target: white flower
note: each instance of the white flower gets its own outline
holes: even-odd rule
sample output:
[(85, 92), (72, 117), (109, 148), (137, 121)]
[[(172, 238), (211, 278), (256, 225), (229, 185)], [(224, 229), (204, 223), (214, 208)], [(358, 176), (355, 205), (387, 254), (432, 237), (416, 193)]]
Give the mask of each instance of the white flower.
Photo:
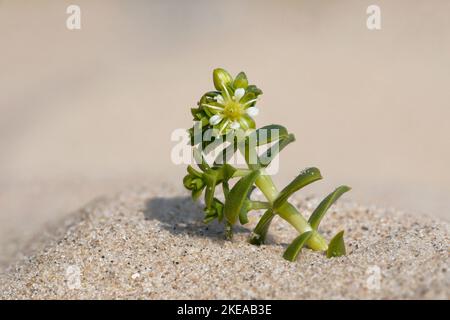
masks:
[(203, 103), (202, 106), (208, 108), (213, 115), (210, 117), (209, 121), (210, 125), (214, 126), (219, 125), (219, 135), (225, 132), (229, 129), (234, 130), (241, 128), (245, 130), (249, 128), (249, 122), (253, 123), (252, 117), (255, 117), (259, 112), (259, 108), (249, 106), (258, 100), (256, 98), (242, 103), (241, 100), (245, 95), (247, 91), (243, 88), (237, 88), (232, 95), (231, 95), (227, 86), (223, 85), (223, 92), (215, 96), (213, 103)]

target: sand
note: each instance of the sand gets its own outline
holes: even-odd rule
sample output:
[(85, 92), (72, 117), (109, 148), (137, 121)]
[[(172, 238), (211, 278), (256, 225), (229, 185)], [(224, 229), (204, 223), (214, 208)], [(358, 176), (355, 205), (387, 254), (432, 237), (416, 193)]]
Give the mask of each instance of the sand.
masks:
[[(323, 254), (304, 249), (297, 262), (291, 263), (281, 259), (283, 251), (296, 234), (282, 219), (275, 219), (267, 244), (259, 247), (248, 244), (249, 228), (238, 227), (233, 241), (223, 240), (222, 226), (216, 223), (206, 226), (201, 221), (202, 216), (201, 207), (190, 200), (183, 192), (173, 189), (155, 192), (144, 186), (95, 200), (59, 224), (49, 232), (42, 235), (33, 242), (34, 253), (11, 266), (0, 276), (0, 299), (234, 299), (344, 299), (409, 299), (450, 298), (450, 278), (448, 268), (449, 224), (431, 218), (414, 216), (392, 210), (361, 206), (344, 199), (332, 208), (320, 228), (328, 239), (339, 230), (345, 229), (348, 256), (328, 260)], [(315, 198), (293, 198), (295, 203), (307, 216), (319, 201)], [(259, 214), (255, 213), (251, 220), (253, 224)]]

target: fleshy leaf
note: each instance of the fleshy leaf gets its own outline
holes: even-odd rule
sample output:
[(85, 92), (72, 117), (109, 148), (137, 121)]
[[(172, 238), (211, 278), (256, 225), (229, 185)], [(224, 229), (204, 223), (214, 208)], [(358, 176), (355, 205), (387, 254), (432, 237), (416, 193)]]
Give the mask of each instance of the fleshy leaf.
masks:
[(252, 207), (251, 203), (250, 196), (256, 187), (252, 185), (250, 190), (247, 194), (247, 200), (246, 198), (239, 214), (239, 220), (241, 225), (247, 224), (249, 221), (248, 217), (247, 216), (248, 212), (251, 208)]
[(233, 82), (233, 86), (235, 89), (238, 88), (242, 88), (246, 89), (248, 86), (248, 80), (246, 75), (244, 72), (240, 72), (235, 78)]
[(275, 215), (274, 216), (273, 211), (272, 209), (268, 209), (263, 215), (260, 219), (251, 236), (248, 242), (254, 245), (260, 245), (264, 243), (271, 223)]
[(322, 219), (325, 215), (327, 211), (333, 203), (339, 199), (344, 193), (349, 191), (351, 188), (347, 186), (341, 186), (337, 188), (325, 198), (322, 201), (314, 211), (309, 219), (309, 223), (313, 229), (317, 230)]
[(328, 248), (326, 255), (327, 255), (327, 258), (336, 257), (342, 256), (346, 254), (346, 250), (343, 235), (344, 235), (344, 231), (342, 230), (333, 237), (330, 242)]
[(240, 179), (233, 187), (228, 194), (226, 198), (224, 209), (224, 213), (225, 217), (230, 224), (235, 224), (240, 213), (247, 199), (247, 196), (251, 189), (256, 179), (260, 173), (258, 170), (255, 170)]
[(263, 91), (260, 89), (255, 85), (250, 85), (247, 87), (247, 91), (251, 92), (255, 94), (255, 96), (259, 96), (259, 95), (263, 94)]
[(202, 189), (194, 190), (192, 190), (191, 196), (194, 201), (198, 200), (200, 197), (203, 191), (204, 187)]
[(248, 204), (247, 206), (248, 200), (245, 200), (244, 204), (241, 209), (239, 215), (239, 221), (241, 225), (244, 225), (248, 223), (249, 221), (247, 214), (248, 214)]
[(223, 164), (228, 162), (233, 156), (237, 150), (237, 144), (234, 142), (233, 142), (222, 150), (219, 155), (218, 154), (214, 161), (214, 164)]
[(195, 146), (193, 149), (193, 153), (194, 159), (197, 164), (202, 171), (205, 171), (209, 169), (210, 167), (204, 158), (201, 151), (197, 148)]
[(212, 170), (208, 170), (204, 177), (206, 185), (205, 196), (205, 203), (207, 208), (210, 209), (213, 202), (215, 190), (216, 186), (218, 182), (218, 175), (217, 171)]
[(234, 167), (226, 163), (225, 165), (218, 167), (211, 168), (206, 171), (203, 176), (206, 184), (205, 199), (206, 208), (210, 208), (215, 194), (216, 185), (223, 181), (228, 181), (233, 175), (236, 170)]
[(230, 179), (232, 177), (236, 170), (237, 169), (228, 164), (223, 164), (225, 165), (220, 166), (214, 169), (218, 170), (219, 174), (219, 179), (220, 181), (224, 180), (226, 181)]
[(290, 183), (281, 191), (279, 195), (274, 202), (274, 209), (278, 208), (285, 203), (292, 194), (309, 184), (321, 179), (322, 179), (319, 169), (312, 167), (313, 168), (308, 168), (304, 170)]
[(289, 134), (283, 138), (279, 140), (267, 150), (264, 154), (259, 157), (259, 162), (263, 167), (267, 167), (274, 158), (290, 143), (295, 141), (295, 137), (293, 134)]
[(308, 231), (303, 233), (296, 238), (294, 240), (288, 247), (284, 253), (283, 258), (287, 260), (292, 262), (296, 260), (303, 247), (306, 242), (310, 237), (312, 235), (312, 231)]
[(215, 219), (217, 218), (220, 222), (223, 218), (223, 203), (219, 200), (216, 198), (214, 198), (212, 204), (210, 208), (205, 208), (204, 213), (205, 211), (205, 216), (203, 222), (205, 223), (209, 223)]
[[(272, 124), (273, 125), (268, 125), (260, 128), (250, 134), (250, 138), (256, 139), (256, 146), (260, 146), (266, 144), (273, 142), (271, 141), (279, 140), (287, 138), (289, 134), (286, 128), (280, 125)], [(277, 129), (277, 135), (273, 134), (275, 129), (276, 131)]]

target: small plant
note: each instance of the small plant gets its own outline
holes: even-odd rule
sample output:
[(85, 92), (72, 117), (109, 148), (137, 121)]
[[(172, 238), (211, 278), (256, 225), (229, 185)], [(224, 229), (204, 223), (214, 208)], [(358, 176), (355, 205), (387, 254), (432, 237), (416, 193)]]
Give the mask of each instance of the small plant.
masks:
[[(316, 168), (306, 168), (290, 183), (279, 192), (270, 176), (266, 174), (266, 168), (282, 149), (295, 140), (294, 135), (289, 133), (282, 125), (271, 125), (256, 129), (254, 118), (259, 112), (256, 103), (262, 92), (258, 87), (249, 84), (245, 73), (241, 72), (234, 78), (224, 69), (214, 69), (213, 76), (215, 90), (205, 93), (198, 103), (198, 107), (191, 109), (195, 124), (189, 131), (195, 160), (199, 168), (197, 169), (189, 165), (187, 169), (188, 173), (183, 180), (184, 186), (192, 192), (192, 198), (196, 201), (204, 192), (204, 222), (208, 223), (216, 219), (220, 222), (224, 222), (226, 238), (231, 239), (233, 234), (233, 226), (238, 222), (243, 225), (248, 223), (248, 212), (252, 210), (265, 210), (250, 237), (249, 242), (255, 245), (260, 245), (264, 243), (272, 220), (276, 214), (288, 222), (299, 232), (299, 236), (289, 245), (283, 256), (286, 260), (294, 261), (304, 246), (316, 251), (326, 252), (327, 257), (334, 257), (346, 254), (342, 230), (328, 244), (318, 230), (319, 224), (330, 207), (341, 195), (350, 190), (348, 186), (340, 186), (327, 196), (313, 212), (307, 221), (288, 200), (291, 195), (306, 186), (322, 178), (320, 171)], [(237, 168), (228, 163), (238, 149), (245, 159), (246, 168)], [(211, 165), (205, 160), (205, 156), (220, 146), (222, 150)], [(254, 188), (259, 188), (267, 201), (252, 200), (250, 196)], [(268, 149), (259, 155), (257, 148), (265, 145)], [(223, 196), (216, 195), (219, 186), (222, 190)], [(230, 189), (230, 182), (234, 179), (238, 180)], [(224, 147), (225, 140), (231, 143)]]

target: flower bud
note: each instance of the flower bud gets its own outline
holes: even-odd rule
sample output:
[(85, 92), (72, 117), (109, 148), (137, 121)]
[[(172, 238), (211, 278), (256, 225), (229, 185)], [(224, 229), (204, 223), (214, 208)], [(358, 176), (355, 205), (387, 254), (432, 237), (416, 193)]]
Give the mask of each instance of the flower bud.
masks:
[(222, 91), (224, 87), (224, 86), (231, 85), (233, 80), (231, 76), (226, 70), (219, 68), (213, 70), (213, 79), (214, 85), (216, 89)]

